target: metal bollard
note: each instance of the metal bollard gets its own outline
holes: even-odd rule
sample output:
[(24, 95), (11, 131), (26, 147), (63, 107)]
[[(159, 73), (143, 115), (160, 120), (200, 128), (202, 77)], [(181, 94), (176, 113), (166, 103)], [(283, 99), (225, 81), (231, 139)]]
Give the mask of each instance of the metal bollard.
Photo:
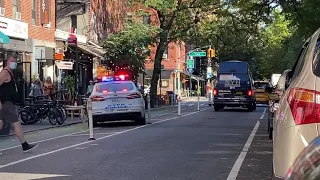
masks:
[(182, 115), (181, 114), (181, 100), (179, 95), (178, 97), (178, 116)]
[(198, 95), (198, 111), (200, 111), (200, 97)]
[(212, 104), (212, 97), (211, 90), (209, 90), (208, 93), (208, 105), (211, 106)]
[(151, 108), (150, 99), (150, 95), (148, 92), (147, 96), (148, 110), (148, 123), (151, 123)]
[(89, 133), (90, 137), (89, 140), (95, 140), (93, 130), (93, 122), (92, 107), (92, 102), (90, 98), (89, 98), (87, 102), (87, 110), (89, 125)]
[(171, 98), (171, 105), (174, 105), (174, 95), (172, 95)]

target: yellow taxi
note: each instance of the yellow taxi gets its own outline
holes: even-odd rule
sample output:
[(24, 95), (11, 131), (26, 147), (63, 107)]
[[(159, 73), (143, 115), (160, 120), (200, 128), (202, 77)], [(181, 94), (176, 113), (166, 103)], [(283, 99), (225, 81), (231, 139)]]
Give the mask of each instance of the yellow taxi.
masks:
[(266, 88), (268, 88), (272, 87), (269, 81), (255, 81), (254, 84), (254, 90), (257, 104), (258, 103), (268, 104), (269, 102), (269, 94), (270, 93), (266, 92)]

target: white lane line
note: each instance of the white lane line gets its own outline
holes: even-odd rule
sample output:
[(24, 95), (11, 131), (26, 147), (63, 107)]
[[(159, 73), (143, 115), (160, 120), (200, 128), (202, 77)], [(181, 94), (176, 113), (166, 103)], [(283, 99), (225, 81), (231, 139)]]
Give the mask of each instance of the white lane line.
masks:
[[(73, 137), (82, 136), (89, 136), (89, 134), (80, 134), (82, 133), (79, 134), (69, 135)], [(115, 133), (116, 132), (112, 132), (108, 133), (94, 133), (94, 135), (107, 135)]]
[[(32, 143), (39, 143), (53, 140), (66, 137), (71, 136), (77, 136), (75, 135), (82, 133), (90, 131), (88, 130), (82, 130), (84, 131), (80, 131), (69, 134), (58, 136), (51, 138), (49, 138), (33, 142), (29, 142)], [(0, 153), (2, 151), (4, 151), (16, 148), (21, 148), (21, 145), (18, 145), (14, 146), (6, 148), (0, 149)], [(151, 117), (158, 117), (163, 116), (174, 113), (174, 112), (175, 111), (161, 114), (154, 116)], [(99, 128), (93, 128), (96, 129), (101, 129)], [(187, 109), (183, 109), (181, 110), (185, 110)]]
[(264, 117), (266, 113), (267, 108), (265, 108), (260, 118), (261, 121)]
[[(92, 143), (92, 141), (85, 141), (87, 142), (80, 143), (62, 148), (51, 151), (26, 158), (3, 165), (0, 165), (0, 169), (7, 167), (24, 162), (30, 160), (48, 155), (63, 151), (69, 149), (77, 147), (83, 145)], [(192, 115), (206, 110), (210, 109), (212, 108), (205, 108), (205, 109), (198, 111), (175, 117), (166, 119), (149, 124), (133, 128), (115, 133), (110, 135), (104, 136), (95, 140), (95, 142), (111, 137), (136, 130), (146, 127), (150, 126), (167, 121), (168, 121)]]
[[(87, 132), (90, 130), (83, 130), (85, 131), (80, 131), (69, 134), (58, 136), (52, 138), (48, 138), (46, 139), (33, 142), (31, 142), (31, 144), (34, 143), (39, 143), (48, 141), (57, 139), (70, 136), (81, 133)], [(21, 148), (21, 145), (16, 145), (18, 146), (13, 146), (8, 148), (0, 149), (0, 152), (3, 151), (12, 149), (20, 147), (18, 148)], [(99, 128), (93, 128), (96, 129), (101, 129)]]
[(228, 177), (227, 180), (236, 180), (238, 174), (243, 162), (245, 159), (247, 153), (250, 147), (257, 130), (258, 130), (260, 123), (258, 120), (250, 135), (242, 150), (242, 151), (236, 161), (230, 172)]

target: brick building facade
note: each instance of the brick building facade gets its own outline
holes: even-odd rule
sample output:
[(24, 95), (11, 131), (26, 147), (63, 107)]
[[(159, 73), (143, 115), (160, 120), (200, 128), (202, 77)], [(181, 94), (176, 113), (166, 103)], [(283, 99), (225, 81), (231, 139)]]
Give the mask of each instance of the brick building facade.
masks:
[(16, 74), (19, 92), (21, 96), (25, 96), (28, 92), (28, 86), (31, 82), (32, 76), (40, 74), (42, 78), (46, 74), (53, 74), (53, 67), (46, 68), (50, 70), (44, 73), (44, 69), (38, 65), (38, 60), (43, 59), (43, 67), (47, 66), (51, 63), (45, 60), (53, 58), (53, 51), (56, 46), (55, 41), (55, 0), (44, 0), (46, 3), (49, 15), (47, 18), (50, 22), (47, 24), (40, 24), (40, 10), (42, 6), (38, 0), (2, 0), (0, 3), (0, 31), (11, 39), (9, 44), (1, 44), (0, 60), (3, 66), (8, 54), (13, 52), (17, 53), (19, 62)]

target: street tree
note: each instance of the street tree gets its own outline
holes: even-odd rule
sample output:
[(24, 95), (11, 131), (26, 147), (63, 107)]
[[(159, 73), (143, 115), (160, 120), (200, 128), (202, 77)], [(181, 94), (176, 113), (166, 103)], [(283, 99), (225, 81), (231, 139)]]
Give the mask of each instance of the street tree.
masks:
[(129, 5), (137, 4), (141, 4), (144, 8), (148, 9), (152, 9), (156, 12), (156, 16), (158, 20), (158, 27), (161, 29), (157, 35), (157, 40), (154, 45), (157, 47), (154, 60), (154, 69), (153, 74), (151, 80), (151, 87), (150, 91), (151, 97), (151, 106), (154, 106), (157, 92), (157, 86), (159, 79), (161, 68), (162, 57), (165, 50), (170, 42), (178, 42), (185, 41), (189, 35), (188, 30), (194, 27), (194, 18), (196, 13), (201, 14), (204, 12), (215, 11), (220, 5), (220, 0), (129, 0)]
[(136, 79), (138, 73), (144, 70), (144, 66), (145, 60), (150, 54), (150, 49), (146, 48), (146, 44), (149, 44), (153, 42), (154, 34), (158, 33), (158, 28), (147, 25), (139, 21), (133, 22), (127, 22), (124, 26), (123, 30), (116, 34), (111, 34), (104, 42), (103, 46), (106, 51), (105, 58), (105, 63), (111, 70), (116, 71), (121, 68), (124, 68), (129, 70)]

